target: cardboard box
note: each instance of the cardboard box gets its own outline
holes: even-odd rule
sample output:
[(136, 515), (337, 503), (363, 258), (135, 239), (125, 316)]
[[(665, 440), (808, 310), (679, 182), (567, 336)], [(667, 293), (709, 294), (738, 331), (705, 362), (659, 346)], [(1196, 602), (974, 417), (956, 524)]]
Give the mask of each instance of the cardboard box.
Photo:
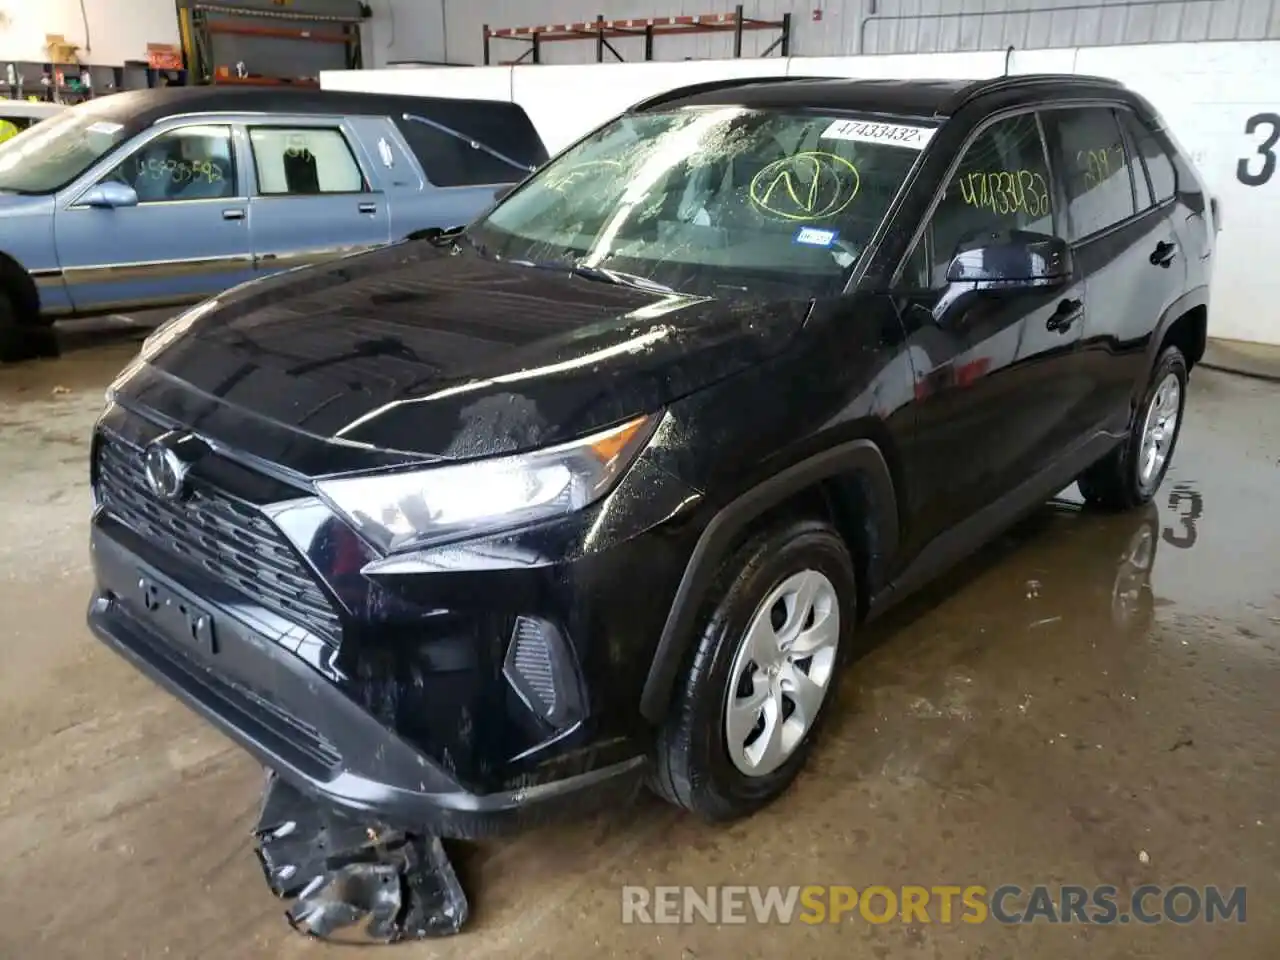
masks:
[(78, 45), (68, 42), (62, 34), (46, 34), (46, 42), (45, 49), (50, 62), (62, 64), (79, 64)]

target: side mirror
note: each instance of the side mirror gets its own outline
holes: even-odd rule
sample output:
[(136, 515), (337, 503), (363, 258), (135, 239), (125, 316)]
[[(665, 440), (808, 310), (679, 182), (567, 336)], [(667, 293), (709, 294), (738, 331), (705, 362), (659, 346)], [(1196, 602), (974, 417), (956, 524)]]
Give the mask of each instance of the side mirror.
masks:
[(80, 202), (89, 207), (103, 209), (111, 209), (123, 207), (130, 207), (138, 205), (139, 199), (135, 189), (125, 184), (112, 180), (107, 180), (92, 187), (82, 195)]
[(950, 283), (973, 284), (976, 290), (1027, 289), (1050, 287), (1066, 282), (1072, 274), (1071, 251), (1066, 241), (1059, 237), (1036, 233), (1015, 231), (993, 237), (989, 241), (957, 253), (948, 267), (947, 279)]

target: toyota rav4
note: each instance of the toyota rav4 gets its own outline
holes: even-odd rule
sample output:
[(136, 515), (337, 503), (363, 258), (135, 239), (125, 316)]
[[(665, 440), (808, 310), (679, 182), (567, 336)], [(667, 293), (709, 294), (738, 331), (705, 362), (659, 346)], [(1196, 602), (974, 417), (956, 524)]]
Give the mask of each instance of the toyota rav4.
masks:
[(88, 619), (96, 635), (243, 746), (297, 792), (359, 815), (439, 837), (479, 836), (626, 798), (645, 780), (669, 801), (709, 818), (741, 817), (778, 797), (802, 768), (860, 626), (1075, 481), (1088, 504), (1114, 509), (1145, 505), (1161, 484), (1175, 450), (1190, 370), (1204, 350), (1215, 211), (1193, 168), (1149, 102), (1113, 81), (1075, 76), (1021, 76), (980, 82), (741, 79), (678, 89), (642, 103), (570, 146), (469, 226), (252, 282), (197, 305), (156, 332), (113, 385), (94, 437), (92, 549), (97, 581)]

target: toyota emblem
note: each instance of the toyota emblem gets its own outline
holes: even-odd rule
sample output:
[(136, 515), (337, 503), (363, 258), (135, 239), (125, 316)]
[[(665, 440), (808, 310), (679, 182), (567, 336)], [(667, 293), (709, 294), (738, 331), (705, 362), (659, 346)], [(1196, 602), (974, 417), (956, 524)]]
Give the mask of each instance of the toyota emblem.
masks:
[(153, 493), (163, 499), (173, 501), (180, 500), (184, 496), (186, 476), (189, 466), (162, 438), (147, 446), (144, 456), (144, 468), (146, 480)]

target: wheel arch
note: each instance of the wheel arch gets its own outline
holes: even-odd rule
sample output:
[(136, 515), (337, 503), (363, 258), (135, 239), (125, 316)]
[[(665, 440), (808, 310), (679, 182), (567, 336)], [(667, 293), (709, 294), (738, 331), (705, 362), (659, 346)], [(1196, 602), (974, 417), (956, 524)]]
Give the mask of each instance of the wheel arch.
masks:
[(1148, 365), (1148, 374), (1168, 345), (1177, 345), (1184, 355), (1190, 370), (1202, 359), (1206, 347), (1208, 314), (1208, 288), (1201, 286), (1190, 290), (1171, 304), (1161, 317), (1152, 344)]
[(645, 719), (656, 724), (664, 718), (680, 671), (694, 637), (694, 621), (724, 561), (759, 520), (777, 511), (809, 502), (821, 504), (853, 553), (859, 581), (859, 609), (866, 611), (869, 588), (883, 582), (887, 562), (896, 554), (899, 538), (898, 502), (892, 476), (881, 449), (873, 440), (862, 438), (841, 443), (783, 469), (723, 506), (707, 523), (695, 545), (678, 586), (642, 690), (639, 710)]

